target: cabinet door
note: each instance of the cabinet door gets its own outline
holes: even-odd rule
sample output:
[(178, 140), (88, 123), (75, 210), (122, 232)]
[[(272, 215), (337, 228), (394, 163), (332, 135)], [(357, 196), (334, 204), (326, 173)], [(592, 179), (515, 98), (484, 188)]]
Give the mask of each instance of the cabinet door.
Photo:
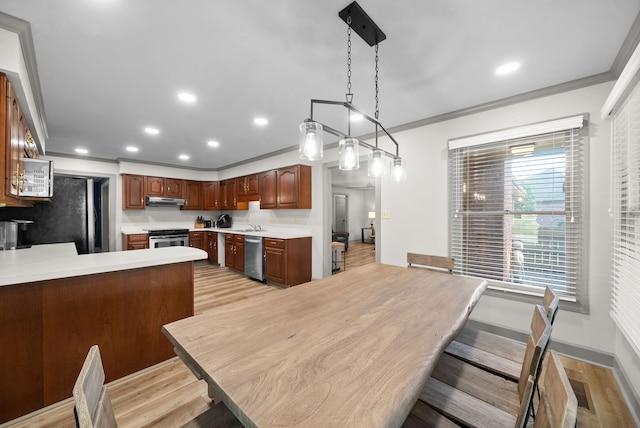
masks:
[(148, 235), (144, 234), (134, 234), (132, 235), (124, 235), (124, 242), (123, 249), (128, 250), (146, 249), (149, 248)]
[(164, 195), (164, 178), (160, 177), (150, 177), (145, 177), (146, 187), (146, 196), (163, 197)]
[(195, 248), (202, 249), (206, 251), (207, 249), (205, 243), (205, 232), (189, 232), (189, 246)]
[(277, 171), (274, 170), (259, 173), (260, 206), (261, 209), (273, 209), (277, 208)]
[(203, 204), (203, 210), (219, 210), (219, 199), (218, 201), (219, 189), (218, 182), (205, 182), (203, 188), (204, 193)]
[(298, 191), (299, 187), (298, 176), (298, 171), (296, 166), (284, 168), (278, 170), (277, 185), (277, 190), (278, 208), (297, 208), (298, 204)]
[(136, 175), (123, 175), (123, 209), (144, 209), (145, 207), (144, 197), (145, 193), (145, 177)]
[(227, 180), (227, 209), (232, 210), (237, 210), (237, 184), (238, 180), (234, 178)]
[(228, 194), (227, 188), (228, 188), (227, 184), (228, 184), (227, 180), (222, 180), (224, 181), (219, 182), (219, 196), (218, 194), (219, 209), (224, 210), (228, 209), (227, 198), (227, 192)]
[(234, 268), (238, 270), (243, 272), (244, 270), (244, 242), (237, 242), (236, 240), (235, 244), (234, 257)]
[(186, 197), (185, 204), (181, 209), (188, 210), (202, 210), (202, 183), (198, 181), (186, 181)]
[(7, 194), (15, 197), (19, 195), (20, 191), (20, 185), (24, 176), (23, 168), (23, 164), (25, 137), (25, 131), (22, 126), (23, 120), (22, 110), (12, 86), (8, 83), (7, 87), (9, 96), (9, 123), (10, 131), (9, 140), (7, 143), (7, 151), (5, 160), (6, 170), (9, 175), (6, 182), (7, 186), (6, 190)]
[(163, 183), (164, 181), (164, 196), (168, 197), (177, 198), (183, 198), (185, 194), (185, 181), (180, 179), (164, 178)]
[(229, 234), (225, 234), (225, 266), (232, 268), (234, 267), (234, 246), (235, 244), (233, 239), (233, 235)]
[(218, 241), (218, 236), (216, 232), (207, 232), (207, 245), (208, 259), (210, 263), (218, 264), (218, 246), (217, 239)]
[(246, 176), (245, 180), (246, 192), (248, 196), (258, 196), (259, 194), (259, 174), (251, 174), (253, 175)]
[(244, 177), (240, 177), (236, 178), (236, 188), (237, 194), (236, 196), (240, 198), (241, 197), (247, 196), (247, 176), (242, 176)]
[(277, 248), (272, 248), (267, 246), (265, 249), (265, 275), (266, 279), (280, 284), (285, 284), (285, 250)]

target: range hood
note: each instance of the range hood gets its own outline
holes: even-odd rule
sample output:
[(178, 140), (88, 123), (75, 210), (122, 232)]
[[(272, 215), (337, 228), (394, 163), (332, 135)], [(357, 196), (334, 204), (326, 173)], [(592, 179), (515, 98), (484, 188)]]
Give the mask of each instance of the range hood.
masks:
[(183, 206), (185, 203), (185, 199), (181, 198), (176, 198), (156, 197), (152, 197), (146, 196), (146, 206), (154, 207), (158, 207), (160, 206), (164, 207), (169, 206)]

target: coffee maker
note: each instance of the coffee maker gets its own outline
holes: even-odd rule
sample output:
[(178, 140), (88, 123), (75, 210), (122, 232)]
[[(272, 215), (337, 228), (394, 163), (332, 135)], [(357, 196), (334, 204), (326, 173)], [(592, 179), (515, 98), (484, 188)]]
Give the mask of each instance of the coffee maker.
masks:
[(18, 224), (14, 222), (10, 221), (0, 221), (0, 250), (9, 250), (16, 249), (17, 244), (18, 228)]
[(10, 250), (15, 249), (30, 248), (31, 244), (26, 242), (25, 234), (29, 225), (34, 222), (30, 220), (13, 220), (9, 221), (0, 221), (0, 250)]

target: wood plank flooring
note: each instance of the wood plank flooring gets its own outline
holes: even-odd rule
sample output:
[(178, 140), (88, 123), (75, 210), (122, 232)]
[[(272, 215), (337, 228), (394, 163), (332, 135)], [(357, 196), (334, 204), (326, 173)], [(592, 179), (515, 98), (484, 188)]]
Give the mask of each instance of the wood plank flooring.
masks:
[[(175, 427), (187, 422), (208, 409), (210, 405), (205, 382), (197, 380), (181, 361), (177, 357), (108, 384), (108, 388), (119, 427)], [(579, 408), (578, 427), (633, 427), (634, 423), (621, 395), (610, 369), (563, 357), (563, 363), (573, 383), (583, 390), (590, 409)], [(265, 293), (278, 292), (279, 288), (248, 279), (244, 275), (216, 266), (198, 263), (195, 270), (195, 314), (201, 313), (214, 307)], [(74, 427), (73, 402), (68, 399), (10, 422), (2, 427)], [(346, 270), (374, 261), (373, 244), (350, 242), (346, 260)], [(412, 426), (428, 426), (419, 417), (430, 413), (417, 404), (407, 422)]]

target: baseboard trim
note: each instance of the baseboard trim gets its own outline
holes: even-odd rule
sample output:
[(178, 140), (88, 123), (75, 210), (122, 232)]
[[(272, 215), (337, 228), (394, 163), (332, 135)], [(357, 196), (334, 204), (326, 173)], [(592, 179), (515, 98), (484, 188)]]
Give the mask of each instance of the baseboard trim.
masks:
[[(555, 340), (552, 335), (550, 344), (550, 348), (558, 352), (572, 357), (608, 367), (613, 369), (614, 363), (614, 355), (578, 346)], [(467, 325), (474, 328), (527, 343), (527, 338), (526, 333), (482, 322), (469, 319)]]
[[(552, 336), (550, 344), (550, 348), (562, 354), (575, 358), (583, 360), (610, 368), (613, 372), (623, 395), (636, 422), (640, 427), (640, 397), (636, 396), (634, 389), (631, 386), (630, 380), (614, 354), (606, 353), (555, 340)], [(466, 325), (473, 328), (524, 342), (527, 342), (527, 334), (523, 332), (510, 329), (470, 319), (469, 319)]]
[(631, 382), (625, 371), (620, 364), (618, 358), (614, 356), (614, 363), (612, 369), (619, 386), (624, 397), (625, 397), (630, 410), (634, 418), (636, 425), (640, 427), (640, 398), (636, 395), (635, 391), (631, 386)]

